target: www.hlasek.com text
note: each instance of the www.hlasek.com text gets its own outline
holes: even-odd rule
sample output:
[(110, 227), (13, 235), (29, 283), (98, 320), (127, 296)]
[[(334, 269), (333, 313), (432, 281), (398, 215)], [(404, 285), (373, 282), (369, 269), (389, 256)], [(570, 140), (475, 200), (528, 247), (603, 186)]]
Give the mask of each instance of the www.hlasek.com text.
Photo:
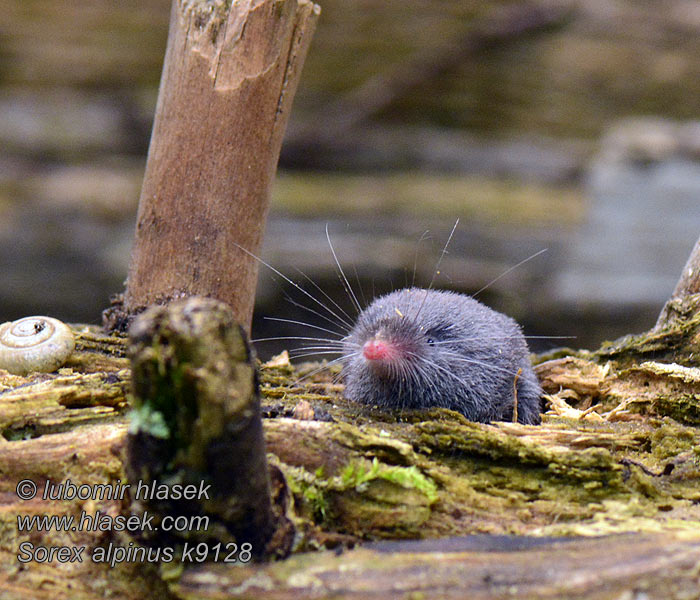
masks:
[(139, 515), (109, 515), (98, 510), (93, 515), (82, 511), (78, 521), (73, 515), (18, 515), (18, 532), (47, 531), (124, 531), (132, 533), (142, 531), (203, 531), (209, 529), (209, 519), (206, 515), (184, 516), (164, 515), (159, 525), (152, 524), (155, 516), (147, 511)]

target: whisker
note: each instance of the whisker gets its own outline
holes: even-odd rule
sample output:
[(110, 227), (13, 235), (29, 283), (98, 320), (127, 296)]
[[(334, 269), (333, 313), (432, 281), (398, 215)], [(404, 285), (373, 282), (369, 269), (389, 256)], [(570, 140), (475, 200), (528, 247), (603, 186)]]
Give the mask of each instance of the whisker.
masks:
[(335, 347), (323, 346), (303, 346), (305, 347), (296, 348), (288, 351), (290, 355), (297, 354), (308, 351), (319, 352), (327, 352), (342, 353), (344, 349)]
[(326, 223), (326, 228), (325, 228), (327, 240), (335, 262), (339, 271), (339, 278), (345, 290), (349, 295), (354, 304), (358, 314), (362, 312), (361, 306), (340, 264), (333, 246), (331, 242), (328, 227), (328, 223)]
[(292, 340), (318, 341), (322, 341), (334, 344), (338, 344), (339, 346), (343, 343), (339, 340), (312, 337), (296, 336), (275, 336), (277, 337), (259, 338), (250, 341), (254, 343), (269, 341)]
[(298, 284), (293, 281), (278, 270), (267, 263), (246, 249), (234, 242), (233, 244), (242, 251), (256, 260), (271, 270), (290, 284), (300, 291), (315, 303), (317, 304), (334, 316), (340, 323), (345, 321), (336, 313), (307, 291), (305, 290)]
[(322, 331), (335, 335), (343, 336), (343, 334), (332, 330), (315, 325), (301, 321), (296, 320), (279, 318), (275, 317), (264, 317), (265, 320), (283, 322), (300, 325)]
[(294, 306), (300, 309), (315, 315), (327, 322), (339, 328), (345, 332), (349, 332), (352, 326), (350, 323), (343, 320), (338, 322), (319, 312), (292, 299), (286, 292), (284, 295), (286, 301), (287, 301)]
[(523, 337), (527, 339), (575, 339), (578, 337), (576, 336), (558, 336), (536, 335), (524, 335)]
[(473, 298), (483, 291), (508, 274), (522, 265), (549, 250), (544, 248), (515, 265), (511, 267), (494, 279), (488, 283), (472, 295)]
[(440, 272), (439, 267), (447, 252), (448, 247), (459, 223), (459, 217), (455, 222), (441, 253), (434, 269), (432, 278), (429, 285), (426, 290), (424, 298), (415, 314), (411, 317), (415, 321), (422, 310), (428, 297), (428, 293), (432, 288), (436, 279)]
[(318, 345), (320, 346), (304, 346), (287, 351), (291, 354), (296, 352), (296, 353), (309, 350), (325, 350), (338, 352), (342, 352), (343, 348), (342, 346), (324, 346)]
[(447, 252), (447, 249), (453, 237), (457, 227), (459, 223), (459, 217), (455, 222), (446, 242), (443, 248), (440, 256), (436, 265), (434, 269), (433, 276), (427, 289), (431, 290), (435, 280), (440, 273), (439, 268)]
[[(320, 351), (314, 350), (316, 351), (312, 351), (301, 353), (295, 353), (293, 356), (296, 359), (305, 357), (310, 356), (335, 355), (339, 354), (341, 351)], [(290, 352), (290, 357), (292, 357), (291, 353)]]
[[(484, 360), (475, 359), (471, 359), (467, 358), (460, 354), (452, 352), (447, 351), (443, 351), (443, 353), (454, 358), (457, 362), (461, 362), (469, 364), (474, 364), (479, 365), (486, 368), (506, 373), (509, 375), (514, 376), (516, 375), (516, 371), (512, 371), (492, 364)], [(432, 364), (436, 364), (431, 361), (430, 362)]]
[(547, 340), (556, 339), (576, 339), (576, 336), (548, 336), (540, 335), (522, 336), (515, 334), (517, 335), (499, 336), (474, 336), (457, 338), (453, 339), (433, 341), (433, 345), (437, 345), (458, 343), (463, 341), (482, 340), (490, 339), (493, 340), (502, 340), (517, 339), (523, 337), (527, 339), (543, 339)]
[(417, 263), (419, 251), (419, 249), (421, 242), (429, 237), (429, 230), (425, 230), (416, 244), (416, 247), (414, 255), (414, 260), (413, 275), (411, 283), (411, 287), (415, 287), (415, 283), (417, 267)]
[(367, 299), (362, 288), (361, 282), (357, 268), (355, 264), (352, 264), (353, 272), (354, 270), (355, 279), (357, 286), (359, 290), (362, 301), (362, 305), (366, 307), (368, 304)]
[(347, 329), (351, 328), (352, 326), (353, 317), (346, 312), (336, 301), (332, 299), (328, 293), (326, 292), (314, 281), (305, 273), (298, 269), (296, 269), (307, 281), (327, 299), (347, 318), (347, 321), (343, 319), (342, 323), (347, 326)]
[(445, 368), (435, 362), (420, 356), (414, 353), (410, 352), (406, 352), (407, 355), (412, 356), (418, 358), (418, 365), (422, 361), (427, 364), (450, 376), (455, 379), (461, 383), (467, 388), (469, 387), (469, 384), (454, 373), (448, 369)]

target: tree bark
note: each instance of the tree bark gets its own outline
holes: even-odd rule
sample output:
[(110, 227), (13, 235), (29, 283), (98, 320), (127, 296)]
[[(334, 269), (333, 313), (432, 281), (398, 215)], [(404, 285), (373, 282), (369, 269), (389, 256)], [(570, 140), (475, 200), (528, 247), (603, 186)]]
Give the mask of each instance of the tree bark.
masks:
[(163, 303), (177, 297), (196, 295), (214, 297), (232, 306), (236, 320), (249, 330), (252, 315), (258, 265), (254, 258), (240, 251), (238, 245), (256, 255), (260, 249), (268, 207), (268, 198), (291, 105), (319, 9), (309, 0), (245, 0), (238, 2), (194, 0), (173, 0), (170, 29), (155, 120), (140, 201), (135, 238), (124, 301), (127, 312), (134, 313), (153, 303)]

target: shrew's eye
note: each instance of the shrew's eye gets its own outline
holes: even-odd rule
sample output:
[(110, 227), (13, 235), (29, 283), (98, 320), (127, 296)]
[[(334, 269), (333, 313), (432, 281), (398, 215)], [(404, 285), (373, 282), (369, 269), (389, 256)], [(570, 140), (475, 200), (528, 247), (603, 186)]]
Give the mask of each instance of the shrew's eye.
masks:
[(425, 339), (428, 345), (433, 346), (446, 340), (450, 338), (449, 331), (445, 328), (440, 327), (436, 328), (432, 328), (425, 331)]

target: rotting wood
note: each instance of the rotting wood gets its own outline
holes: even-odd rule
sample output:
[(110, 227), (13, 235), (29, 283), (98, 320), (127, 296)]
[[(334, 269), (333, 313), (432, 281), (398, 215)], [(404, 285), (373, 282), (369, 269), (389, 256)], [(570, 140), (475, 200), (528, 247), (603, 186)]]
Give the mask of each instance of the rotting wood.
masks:
[[(596, 421), (547, 416), (542, 426), (532, 427), (509, 423), (475, 424), (450, 411), (390, 414), (344, 401), (330, 374), (321, 372), (303, 384), (295, 383), (299, 373), (282, 358), (261, 368), (263, 423), (269, 459), (283, 476), (295, 502), (287, 508), (299, 534), (297, 551), (349, 547), (369, 539), (430, 538), (449, 551), (451, 537), (471, 533), (586, 536), (638, 532), (647, 536), (663, 530), (659, 537), (626, 536), (605, 539), (616, 547), (617, 564), (603, 583), (586, 578), (583, 585), (566, 588), (568, 578), (580, 575), (583, 563), (569, 560), (561, 564), (561, 578), (524, 580), (528, 560), (535, 566), (550, 556), (533, 549), (516, 554), (474, 551), (451, 554), (445, 561), (465, 574), (448, 588), (427, 576), (422, 585), (436, 597), (448, 597), (451, 589), (478, 593), (468, 565), (483, 565), (484, 573), (497, 573), (497, 564), (516, 573), (512, 585), (529, 592), (547, 590), (550, 584), (582, 598), (598, 598), (639, 585), (639, 546), (653, 540), (658, 562), (648, 553), (642, 559), (647, 571), (660, 574), (666, 567), (686, 587), (695, 576), (684, 567), (684, 558), (695, 552), (694, 532), (700, 531), (700, 466), (693, 450), (700, 442), (699, 428), (627, 409), (627, 420)], [(34, 563), (30, 569), (16, 570), (17, 544), (27, 537), (16, 530), (16, 514), (79, 515), (82, 510), (130, 515), (129, 502), (19, 502), (12, 486), (20, 479), (63, 481), (104, 484), (127, 480), (123, 466), (126, 444), (126, 419), (122, 405), (71, 409), (60, 405), (60, 393), (41, 402), (32, 392), (33, 385), (52, 385), (65, 390), (64, 374), (25, 378), (20, 388), (16, 376), (0, 377), (5, 396), (12, 393), (13, 413), (1, 413), (0, 429), (16, 433), (0, 445), (3, 538), (0, 543), (0, 582), (19, 599), (39, 580), (52, 581), (52, 598), (95, 598), (90, 581), (136, 598), (147, 589), (157, 596), (162, 580), (143, 581), (154, 565), (137, 563), (119, 565), (114, 569), (98, 564), (74, 565), (68, 582), (58, 578), (53, 565)], [(329, 554), (297, 554), (277, 566), (248, 566), (234, 573), (212, 564), (182, 571), (181, 565), (163, 564), (161, 574), (177, 597), (228, 597), (226, 590), (247, 588), (249, 597), (283, 597), (294, 588), (290, 582), (313, 576), (307, 565), (314, 563), (326, 597), (336, 592), (338, 585), (348, 585), (348, 593), (372, 578), (390, 582), (400, 564), (418, 578), (436, 556), (417, 547), (410, 555), (349, 550), (338, 558)], [(36, 544), (83, 544), (88, 551), (111, 544), (126, 546), (134, 539), (114, 533), (68, 537), (55, 531), (32, 537)], [(98, 362), (124, 360), (106, 353), (123, 344), (123, 339), (92, 334), (92, 356), (100, 346), (106, 351)], [(340, 577), (340, 564), (366, 566), (365, 557), (372, 556), (372, 570), (356, 572), (351, 581)], [(565, 556), (586, 558), (590, 542), (569, 541)], [(313, 420), (292, 418), (300, 401), (313, 408)], [(122, 395), (131, 372), (110, 369), (103, 378), (120, 374)], [(656, 578), (647, 577), (641, 583), (654, 599)], [(265, 591), (254, 587), (262, 579), (276, 584)], [(620, 374), (610, 365), (601, 383)], [(687, 373), (682, 385), (696, 385), (694, 373)], [(494, 584), (483, 589), (493, 594), (501, 588)], [(635, 393), (635, 382), (633, 378), (626, 393)], [(33, 430), (29, 440), (16, 439)], [(138, 585), (125, 581), (138, 575)], [(98, 375), (86, 362), (82, 368)], [(584, 389), (591, 391), (590, 374)]]
[(76, 349), (64, 367), (52, 374), (31, 374), (27, 376), (12, 375), (0, 370), (0, 409), (0, 430), (5, 439), (18, 440), (67, 430), (78, 424), (105, 422), (123, 417), (127, 408), (126, 394), (130, 384), (131, 374), (126, 356), (126, 338), (120, 334), (104, 335), (91, 326), (77, 326), (73, 328), (76, 338)]
[[(130, 329), (133, 402), (126, 469), (129, 480), (142, 482), (146, 486), (189, 486), (195, 495), (191, 498), (157, 498), (135, 499), (133, 510), (153, 515), (156, 525), (152, 531), (142, 531), (141, 540), (154, 547), (189, 542), (193, 544), (248, 544), (250, 555), (258, 558), (288, 554), (294, 533), (282, 510), (274, 511), (261, 419), (258, 380), (251, 347), (228, 306), (215, 300), (192, 297), (149, 309), (137, 318)], [(160, 525), (173, 515), (203, 515), (210, 525), (202, 530), (172, 531)]]
[(104, 319), (109, 327), (126, 327), (130, 316), (149, 305), (196, 294), (217, 298), (231, 306), (237, 321), (247, 329), (251, 322), (258, 266), (254, 259), (238, 250), (236, 244), (258, 255), (268, 208), (268, 198), (286, 124), (303, 63), (320, 8), (308, 0), (249, 0), (242, 2), (191, 0), (173, 0), (169, 36), (152, 138), (140, 200), (135, 239), (123, 307), (117, 306)]

